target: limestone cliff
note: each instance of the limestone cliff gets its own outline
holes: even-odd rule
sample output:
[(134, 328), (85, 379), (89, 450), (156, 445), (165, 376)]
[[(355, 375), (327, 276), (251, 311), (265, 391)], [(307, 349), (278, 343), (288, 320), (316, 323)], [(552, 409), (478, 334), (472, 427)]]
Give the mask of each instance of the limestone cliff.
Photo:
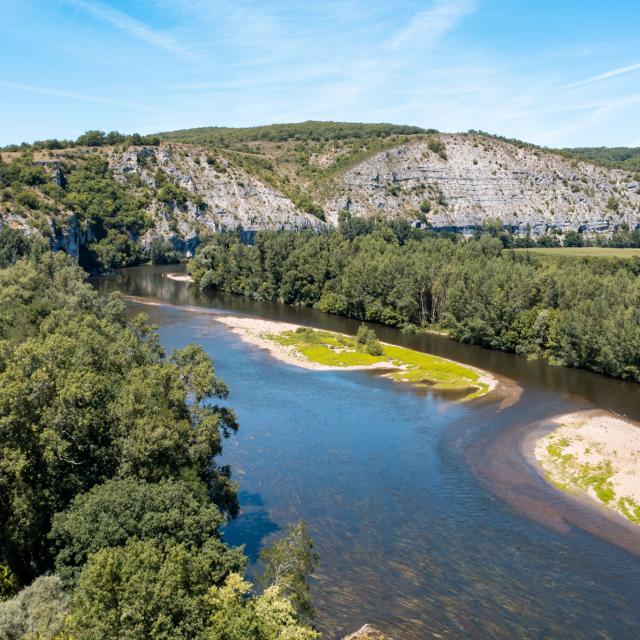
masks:
[(324, 208), (330, 221), (335, 221), (340, 211), (346, 209), (357, 215), (414, 216), (422, 209), (423, 216), (435, 227), (471, 228), (489, 218), (500, 218), (504, 224), (524, 232), (528, 224), (534, 236), (552, 229), (607, 232), (624, 223), (633, 228), (640, 224), (640, 181), (627, 172), (607, 169), (532, 147), (516, 145), (479, 135), (460, 134), (456, 135), (434, 135), (378, 153), (336, 177), (325, 190)]
[(192, 240), (203, 233), (237, 229), (318, 229), (322, 224), (318, 218), (300, 210), (284, 195), (214, 152), (188, 145), (164, 145), (160, 147), (132, 147), (125, 151), (111, 150), (107, 155), (115, 177), (124, 185), (134, 175), (154, 191), (158, 188), (157, 180), (158, 170), (166, 175), (171, 181), (192, 196), (182, 207), (174, 202), (160, 202), (157, 197), (152, 200), (149, 210), (153, 220), (153, 226), (143, 238), (143, 243), (156, 236), (181, 238), (186, 241)]
[[(47, 235), (53, 247), (78, 256), (81, 248), (105, 236), (105, 218), (112, 214), (100, 207), (110, 204), (109, 188), (100, 187), (100, 205), (87, 212), (75, 206), (91, 195), (69, 197), (68, 179), (92, 158), (104, 158), (108, 174), (97, 179), (111, 181), (136, 202), (137, 213), (125, 212), (114, 228), (129, 235), (131, 241), (148, 248), (156, 237), (171, 242), (177, 251), (193, 250), (205, 235), (231, 229), (319, 229), (337, 222), (341, 210), (364, 216), (402, 217), (419, 225), (470, 232), (487, 220), (497, 218), (517, 232), (539, 235), (554, 229), (609, 234), (622, 225), (640, 227), (640, 176), (629, 171), (610, 169), (529, 145), (506, 141), (479, 134), (442, 134), (429, 132), (383, 138), (264, 141), (219, 146), (167, 141), (157, 146), (73, 148), (22, 156), (20, 152), (2, 153), (4, 163), (19, 158), (44, 172), (47, 184), (33, 180), (1, 185), (0, 223)], [(127, 226), (130, 217), (143, 215), (145, 222)]]

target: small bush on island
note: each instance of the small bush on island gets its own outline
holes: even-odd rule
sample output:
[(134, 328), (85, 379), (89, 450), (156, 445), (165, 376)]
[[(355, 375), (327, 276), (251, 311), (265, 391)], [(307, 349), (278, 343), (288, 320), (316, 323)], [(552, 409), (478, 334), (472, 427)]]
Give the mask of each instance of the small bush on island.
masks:
[(363, 351), (373, 356), (379, 356), (383, 354), (383, 350), (381, 345), (374, 330), (369, 328), (364, 324), (359, 327), (356, 338), (356, 343), (359, 351)]

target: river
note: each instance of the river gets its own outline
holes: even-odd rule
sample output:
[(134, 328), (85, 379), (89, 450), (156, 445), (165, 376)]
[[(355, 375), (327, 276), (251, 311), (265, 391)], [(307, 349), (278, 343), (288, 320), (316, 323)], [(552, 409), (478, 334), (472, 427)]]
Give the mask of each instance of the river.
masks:
[(245, 343), (211, 318), (212, 312), (229, 311), (355, 334), (359, 323), (307, 309), (225, 295), (203, 295), (163, 276), (177, 267), (144, 267), (120, 270), (115, 277), (93, 280), (100, 292), (118, 290), (161, 307), (128, 300), (130, 313), (147, 313), (167, 351), (195, 341), (214, 358), (217, 372), (230, 387), (229, 405), (237, 411), (241, 429), (226, 442), (222, 462), (230, 464), (240, 485), (241, 514), (224, 531), (229, 544), (245, 544), (253, 573), (259, 548), (272, 540), (289, 523), (305, 518), (321, 559), (311, 582), (319, 627), (328, 639), (339, 638), (369, 621), (397, 640), (421, 640), (425, 638), (634, 638), (640, 636), (640, 529), (584, 500), (563, 495), (543, 481), (528, 457), (532, 440), (549, 428), (548, 420), (558, 414), (597, 407), (640, 420), (640, 388), (636, 385), (457, 343), (437, 335), (403, 335), (392, 328), (374, 327), (381, 339), (475, 365), (514, 382), (521, 391), (510, 404), (491, 397), (460, 404), (436, 394), (421, 392), (365, 372), (318, 372), (290, 366)]

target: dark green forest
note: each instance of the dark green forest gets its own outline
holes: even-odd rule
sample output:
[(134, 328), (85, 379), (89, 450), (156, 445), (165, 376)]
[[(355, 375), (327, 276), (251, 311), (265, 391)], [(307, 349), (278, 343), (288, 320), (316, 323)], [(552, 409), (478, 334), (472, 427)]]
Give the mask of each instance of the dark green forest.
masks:
[(243, 245), (236, 234), (218, 235), (200, 249), (188, 267), (198, 287), (288, 303), (311, 306), (326, 312), (397, 327), (407, 331), (435, 329), (446, 331), (456, 340), (573, 367), (579, 367), (626, 380), (640, 381), (640, 259), (612, 261), (581, 259), (560, 262), (506, 249), (504, 241), (489, 234), (466, 241), (455, 235), (447, 237), (414, 229), (402, 220), (387, 222), (343, 216), (338, 229), (327, 233), (257, 232), (254, 246)]
[[(277, 543), (264, 555), (265, 590), (257, 596), (243, 575), (246, 561), (242, 548), (230, 548), (222, 541), (221, 526), (238, 512), (237, 489), (229, 468), (217, 463), (224, 442), (239, 428), (233, 411), (223, 404), (229, 390), (217, 376), (212, 362), (200, 347), (192, 345), (165, 355), (155, 333), (142, 316), (127, 321), (124, 304), (118, 295), (102, 299), (85, 281), (85, 274), (69, 257), (12, 235), (5, 237), (0, 274), (0, 611), (0, 638), (176, 640), (306, 640), (318, 637), (309, 624), (313, 618), (305, 577), (317, 562), (303, 524), (290, 529), (288, 544)], [(282, 571), (282, 547), (297, 549), (287, 571)]]

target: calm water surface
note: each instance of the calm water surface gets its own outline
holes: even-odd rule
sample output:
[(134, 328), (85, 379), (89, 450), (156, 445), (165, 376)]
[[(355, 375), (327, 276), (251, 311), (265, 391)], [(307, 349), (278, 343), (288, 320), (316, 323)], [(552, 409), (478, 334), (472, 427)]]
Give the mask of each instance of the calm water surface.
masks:
[(314, 372), (290, 366), (245, 343), (211, 318), (212, 311), (231, 311), (353, 333), (358, 323), (309, 310), (255, 302), (231, 296), (201, 296), (162, 275), (177, 268), (141, 267), (120, 271), (116, 277), (95, 281), (101, 291), (117, 290), (163, 306), (129, 302), (130, 311), (147, 313), (168, 350), (196, 341), (214, 358), (218, 373), (230, 386), (229, 402), (239, 416), (240, 431), (225, 443), (224, 463), (230, 463), (241, 486), (242, 513), (227, 529), (226, 538), (231, 544), (244, 544), (251, 559), (289, 523), (305, 518), (322, 561), (311, 583), (320, 627), (328, 638), (339, 638), (366, 622), (375, 623), (396, 640), (432, 638), (636, 638), (640, 636), (640, 533), (621, 519), (559, 493), (545, 483), (528, 462), (522, 448), (556, 414), (599, 406), (640, 420), (640, 394), (638, 386), (463, 345), (435, 336), (404, 336), (392, 329), (375, 327), (382, 339), (477, 365), (515, 381), (520, 390), (509, 403), (489, 398), (462, 404), (404, 387), (365, 372)]

